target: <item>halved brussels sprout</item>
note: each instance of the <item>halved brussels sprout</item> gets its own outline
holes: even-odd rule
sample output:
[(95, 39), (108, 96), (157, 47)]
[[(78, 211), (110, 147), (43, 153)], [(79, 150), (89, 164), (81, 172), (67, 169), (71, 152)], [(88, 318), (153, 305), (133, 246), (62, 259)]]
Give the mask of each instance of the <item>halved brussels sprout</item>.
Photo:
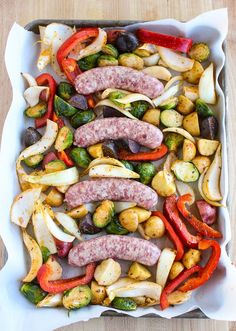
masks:
[(114, 57), (110, 55), (102, 55), (99, 57), (97, 62), (99, 67), (110, 66), (117, 66), (118, 64), (118, 60)]
[(113, 56), (114, 58), (118, 58), (119, 54), (117, 49), (111, 44), (107, 44), (102, 47), (102, 52), (107, 55)]
[(69, 310), (73, 310), (81, 308), (88, 305), (90, 303), (92, 296), (91, 289), (86, 285), (80, 285), (70, 290), (66, 291), (63, 297), (62, 302), (64, 307)]

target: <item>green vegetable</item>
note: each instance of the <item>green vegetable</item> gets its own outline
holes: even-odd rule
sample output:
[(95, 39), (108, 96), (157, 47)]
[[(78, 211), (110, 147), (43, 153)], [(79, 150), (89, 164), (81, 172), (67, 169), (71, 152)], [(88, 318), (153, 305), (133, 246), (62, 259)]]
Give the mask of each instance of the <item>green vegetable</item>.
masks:
[(144, 62), (142, 58), (135, 54), (131, 53), (124, 53), (120, 55), (118, 59), (120, 65), (123, 66), (130, 67), (139, 70), (143, 69), (144, 66)]
[(30, 167), (34, 168), (38, 166), (41, 161), (42, 161), (44, 157), (43, 154), (36, 154), (36, 155), (28, 157), (29, 158), (24, 159), (24, 163), (29, 167)]
[(94, 120), (96, 116), (95, 115), (94, 111), (89, 109), (87, 110), (79, 111), (71, 118), (70, 123), (71, 124), (73, 128), (78, 128), (78, 127), (90, 122)]
[(74, 114), (78, 112), (78, 109), (72, 106), (67, 102), (63, 100), (63, 99), (56, 95), (55, 94), (54, 101), (54, 105), (56, 113), (60, 116), (70, 117), (74, 115)]
[(201, 43), (195, 43), (191, 48), (188, 54), (190, 57), (191, 58), (199, 62), (203, 62), (203, 61), (207, 60), (210, 54), (210, 50), (207, 44), (205, 43), (199, 42)]
[(39, 102), (38, 104), (32, 107), (27, 107), (29, 108), (25, 109), (24, 113), (27, 117), (32, 118), (40, 118), (46, 113), (47, 109), (47, 104), (44, 102)]
[(91, 69), (97, 66), (97, 61), (101, 54), (101, 52), (98, 52), (98, 53), (90, 55), (79, 60), (78, 63), (79, 66), (82, 71), (86, 71)]
[(55, 143), (55, 149), (60, 152), (71, 146), (73, 142), (73, 134), (69, 127), (65, 126), (59, 130)]
[(130, 299), (132, 298), (120, 297), (116, 297), (112, 302), (112, 306), (117, 309), (129, 311), (135, 310), (137, 309), (137, 305), (134, 300)]
[(96, 209), (93, 215), (93, 222), (95, 226), (99, 228), (103, 228), (105, 227), (110, 223), (114, 216), (115, 210), (114, 204), (112, 201), (106, 200), (104, 202), (103, 200)]
[(66, 101), (68, 101), (76, 92), (74, 88), (70, 83), (66, 82), (60, 82), (57, 88), (57, 95)]
[(119, 54), (117, 49), (111, 44), (107, 44), (102, 47), (102, 51), (104, 54), (113, 56), (114, 58), (118, 58)]
[(32, 303), (36, 305), (37, 304), (46, 297), (47, 293), (41, 289), (39, 285), (32, 283), (25, 283), (21, 286), (20, 290), (23, 295)]
[(51, 253), (47, 247), (42, 246), (40, 247), (42, 254), (44, 264), (46, 262), (47, 262), (48, 259), (51, 254)]
[(178, 180), (185, 182), (193, 182), (199, 179), (199, 173), (197, 169), (193, 163), (189, 162), (181, 161), (182, 160), (177, 160), (172, 164), (171, 169), (174, 173)]
[(123, 163), (126, 168), (132, 171), (134, 171), (134, 167), (132, 163), (128, 161), (122, 160), (119, 162)]
[(148, 185), (149, 184), (156, 173), (156, 170), (154, 165), (150, 162), (143, 162), (145, 163), (140, 163), (135, 167), (136, 171), (140, 176), (140, 182), (146, 185)]
[(129, 233), (129, 231), (122, 226), (119, 221), (118, 217), (115, 216), (111, 221), (106, 227), (105, 229), (108, 234), (125, 235)]
[(101, 55), (98, 59), (98, 61), (97, 62), (99, 67), (110, 66), (118, 66), (118, 60), (114, 57), (110, 55)]
[(62, 301), (64, 307), (69, 310), (73, 310), (81, 308), (88, 305), (90, 303), (92, 296), (91, 289), (86, 285), (81, 285), (76, 287), (75, 287), (70, 290), (66, 291), (64, 294)]
[(136, 102), (132, 102), (131, 107), (130, 113), (134, 116), (139, 119), (143, 117), (144, 113), (148, 110), (149, 106), (149, 104), (145, 101), (134, 101)]
[(162, 110), (166, 110), (173, 109), (177, 106), (178, 102), (178, 97), (172, 97), (166, 100), (162, 103), (159, 106), (160, 109)]
[(175, 133), (171, 133), (173, 132), (169, 133), (165, 136), (165, 145), (168, 147), (169, 151), (177, 152), (178, 148), (179, 147), (181, 146), (184, 140), (184, 137), (182, 135)]
[(130, 103), (125, 105), (118, 102), (117, 99), (119, 99), (125, 97), (126, 95), (125, 93), (118, 91), (113, 91), (115, 92), (111, 92), (108, 97), (109, 99), (110, 100), (116, 105), (122, 108), (127, 108), (131, 106), (131, 104)]
[(183, 120), (183, 116), (179, 113), (176, 111), (172, 109), (168, 109), (161, 112), (160, 119), (163, 125), (167, 127), (181, 127), (182, 125)]
[(70, 155), (72, 159), (75, 163), (78, 166), (82, 168), (87, 168), (89, 164), (92, 160), (89, 155), (86, 149), (79, 147), (77, 147), (71, 150)]
[(199, 115), (200, 116), (204, 117), (213, 116), (214, 114), (214, 113), (210, 107), (202, 100), (201, 99), (197, 99), (196, 102), (196, 110)]
[(51, 173), (64, 170), (66, 169), (66, 165), (63, 161), (59, 160), (54, 160), (50, 162), (45, 165), (45, 172), (47, 173)]

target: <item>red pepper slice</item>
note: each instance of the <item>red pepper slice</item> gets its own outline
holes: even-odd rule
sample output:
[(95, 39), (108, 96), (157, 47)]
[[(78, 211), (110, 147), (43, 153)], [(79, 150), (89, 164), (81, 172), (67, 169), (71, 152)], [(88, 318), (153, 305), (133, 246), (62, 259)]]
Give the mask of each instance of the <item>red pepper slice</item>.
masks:
[(148, 152), (131, 153), (125, 150), (123, 150), (119, 151), (118, 156), (119, 154), (119, 159), (123, 160), (132, 161), (152, 161), (160, 159), (168, 152), (168, 148), (163, 144), (160, 145), (160, 146), (155, 149)]
[(58, 117), (56, 113), (54, 112), (53, 111), (52, 120), (57, 123), (59, 128), (63, 128), (61, 127), (65, 126), (65, 124), (62, 118)]
[(88, 107), (92, 109), (95, 108), (95, 104), (96, 104), (92, 94), (90, 94), (86, 96)]
[(184, 254), (184, 248), (182, 243), (175, 231), (171, 225), (167, 220), (163, 214), (159, 211), (155, 211), (151, 213), (153, 214), (151, 215), (159, 217), (163, 222), (168, 233), (170, 237), (170, 238), (174, 244), (177, 252), (175, 259), (175, 261), (177, 261), (181, 260)]
[(170, 220), (184, 244), (189, 247), (193, 248), (197, 247), (198, 243), (201, 239), (201, 237), (197, 235), (197, 236), (192, 235), (188, 230), (186, 226), (183, 222), (179, 215), (179, 213), (177, 207), (177, 197), (174, 195), (171, 196), (166, 198), (163, 207), (163, 211), (168, 220)]
[(196, 289), (208, 281), (212, 275), (218, 264), (220, 257), (221, 253), (221, 249), (219, 243), (214, 240), (210, 240), (204, 239), (200, 241), (198, 245), (198, 249), (202, 250), (206, 250), (211, 247), (212, 249), (212, 253), (207, 263), (203, 269), (199, 272), (199, 275), (185, 282), (179, 289), (181, 291), (185, 292)]
[(36, 79), (37, 84), (41, 86), (44, 85), (48, 85), (50, 93), (48, 102), (47, 107), (47, 111), (42, 118), (35, 119), (35, 126), (36, 128), (40, 128), (46, 125), (47, 119), (51, 119), (53, 113), (54, 107), (54, 97), (56, 93), (56, 82), (53, 77), (49, 74), (48, 73), (44, 73), (39, 76)]
[(169, 48), (173, 50), (182, 52), (187, 53), (190, 49), (192, 46), (192, 39), (188, 38), (177, 37), (165, 34), (163, 34), (143, 29), (138, 29), (136, 34), (139, 40), (144, 43), (149, 43), (164, 47)]
[(184, 281), (193, 274), (200, 271), (202, 269), (200, 266), (196, 265), (189, 269), (184, 270), (164, 288), (161, 294), (160, 301), (160, 306), (162, 310), (163, 310), (169, 307), (168, 296), (170, 294)]
[(74, 85), (75, 80), (78, 75), (82, 72), (79, 67), (79, 66), (75, 60), (71, 58), (66, 58), (68, 59), (63, 59), (61, 64), (63, 69), (62, 69), (66, 76), (69, 81)]
[(59, 160), (63, 161), (68, 167), (70, 167), (74, 166), (74, 162), (72, 160), (65, 151), (60, 151), (62, 152), (57, 152), (57, 156)]
[(51, 275), (52, 275), (53, 271), (48, 264), (43, 264), (40, 268), (37, 275), (37, 279), (41, 288), (45, 291), (51, 293), (59, 293), (73, 288), (80, 285), (85, 285), (91, 282), (92, 279), (95, 271), (96, 265), (95, 263), (91, 263), (86, 266), (86, 271), (85, 275), (67, 279), (63, 279), (52, 281), (49, 280)]
[(197, 231), (199, 233), (203, 235), (204, 236), (212, 238), (221, 238), (222, 234), (218, 231), (212, 228), (205, 223), (199, 220), (188, 210), (187, 209), (185, 204), (190, 203), (192, 198), (190, 194), (186, 194), (178, 198), (177, 207), (180, 212)]

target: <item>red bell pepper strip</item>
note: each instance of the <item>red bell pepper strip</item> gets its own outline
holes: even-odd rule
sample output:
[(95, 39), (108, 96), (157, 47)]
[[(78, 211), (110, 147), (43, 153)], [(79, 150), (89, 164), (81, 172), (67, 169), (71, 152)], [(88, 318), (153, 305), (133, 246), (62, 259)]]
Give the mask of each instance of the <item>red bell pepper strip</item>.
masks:
[(183, 222), (179, 215), (179, 213), (177, 207), (177, 197), (174, 195), (171, 196), (166, 198), (163, 207), (163, 212), (164, 214), (167, 218), (173, 225), (184, 244), (188, 247), (194, 248), (197, 247), (198, 243), (201, 239), (201, 237), (197, 235), (196, 236), (191, 234), (188, 230), (186, 226)]
[(44, 73), (39, 76), (36, 79), (37, 84), (41, 86), (48, 85), (49, 87), (49, 93), (50, 93), (48, 102), (47, 107), (47, 111), (42, 118), (35, 119), (35, 124), (36, 128), (40, 128), (46, 125), (47, 119), (51, 119), (52, 117), (53, 112), (54, 108), (54, 97), (56, 93), (56, 82), (53, 77), (49, 74), (48, 73)]
[(71, 242), (66, 242), (59, 240), (58, 239), (54, 237), (54, 240), (56, 245), (58, 257), (59, 257), (63, 258), (67, 256), (70, 250), (73, 246), (73, 243)]
[(211, 247), (212, 249), (212, 253), (206, 265), (202, 269), (199, 273), (199, 275), (193, 278), (186, 281), (179, 289), (181, 291), (185, 292), (196, 289), (208, 281), (212, 275), (218, 264), (220, 257), (221, 253), (221, 249), (219, 243), (214, 240), (210, 240), (204, 239), (200, 241), (198, 245), (198, 249), (203, 250), (205, 250)]
[(90, 283), (93, 278), (96, 266), (96, 264), (95, 263), (91, 263), (86, 266), (86, 271), (85, 275), (67, 279), (63, 279), (51, 281), (49, 280), (51, 276), (53, 273), (53, 271), (48, 264), (43, 264), (40, 268), (37, 274), (37, 279), (41, 288), (45, 291), (51, 293), (59, 293), (73, 288), (80, 285), (85, 285), (89, 283)]
[(61, 63), (62, 69), (66, 76), (69, 81), (74, 85), (75, 80), (78, 75), (82, 72), (79, 67), (79, 66), (75, 60), (71, 58), (66, 58), (68, 59), (63, 59)]
[(74, 166), (74, 162), (72, 160), (65, 151), (60, 151), (62, 152), (57, 152), (57, 156), (59, 160), (63, 161), (68, 167), (70, 167)]
[(174, 244), (177, 252), (175, 259), (175, 261), (177, 261), (181, 260), (184, 254), (184, 248), (182, 243), (175, 231), (171, 225), (167, 220), (163, 214), (159, 211), (153, 211), (151, 215), (156, 216), (160, 218), (163, 222), (165, 226), (165, 228), (168, 233), (170, 238)]
[(186, 204), (191, 202), (192, 198), (190, 194), (186, 194), (178, 198), (177, 205), (177, 207), (179, 211), (182, 215), (195, 229), (198, 233), (204, 236), (212, 238), (221, 238), (222, 234), (218, 231), (212, 228), (205, 223), (199, 220), (186, 208)]
[(96, 104), (94, 99), (92, 95), (93, 94), (90, 94), (86, 96), (88, 107), (92, 109), (95, 108), (95, 104)]
[(160, 306), (162, 310), (163, 310), (169, 307), (168, 296), (170, 294), (184, 281), (193, 274), (200, 271), (202, 268), (199, 266), (197, 265), (190, 268), (191, 269), (186, 269), (183, 271), (174, 279), (164, 288), (161, 294), (160, 301)]
[(107, 43), (114, 43), (118, 37), (122, 32), (126, 32), (126, 30), (122, 29), (108, 29), (106, 30), (107, 36)]
[(177, 37), (169, 35), (159, 33), (143, 29), (138, 29), (136, 34), (139, 40), (144, 43), (149, 43), (164, 47), (169, 48), (173, 50), (182, 52), (186, 53), (189, 51), (192, 46), (192, 39), (188, 38)]
[(65, 127), (65, 124), (62, 118), (58, 117), (56, 113), (54, 112), (53, 111), (52, 120), (58, 124), (59, 129), (63, 127), (64, 125)]
[(161, 144), (160, 146), (153, 150), (147, 152), (131, 153), (125, 150), (120, 150), (118, 154), (119, 158), (119, 159), (123, 160), (132, 161), (152, 161), (160, 159), (165, 156), (165, 155), (168, 151), (168, 149), (165, 144)]

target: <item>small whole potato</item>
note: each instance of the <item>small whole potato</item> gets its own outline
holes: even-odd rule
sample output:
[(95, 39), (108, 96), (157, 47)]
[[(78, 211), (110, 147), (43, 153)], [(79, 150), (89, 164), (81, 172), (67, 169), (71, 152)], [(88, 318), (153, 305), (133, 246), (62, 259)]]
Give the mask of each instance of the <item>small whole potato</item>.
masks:
[(155, 216), (151, 216), (145, 223), (145, 227), (144, 230), (146, 235), (151, 238), (160, 238), (164, 235), (165, 231), (165, 226), (163, 222), (159, 217)]
[(188, 269), (189, 269), (196, 265), (200, 262), (201, 258), (201, 252), (199, 250), (195, 249), (189, 249), (184, 255), (182, 261), (184, 266)]
[(177, 261), (179, 262), (174, 262), (171, 268), (169, 275), (169, 279), (172, 280), (176, 278), (184, 269), (184, 265), (181, 262)]
[(137, 212), (131, 209), (127, 209), (127, 210), (122, 211), (119, 216), (119, 220), (120, 224), (130, 232), (134, 232), (137, 230), (139, 222), (139, 220)]
[(64, 195), (55, 188), (52, 188), (48, 195), (47, 196), (45, 200), (45, 201), (49, 206), (54, 207), (58, 207), (63, 204), (64, 196)]

